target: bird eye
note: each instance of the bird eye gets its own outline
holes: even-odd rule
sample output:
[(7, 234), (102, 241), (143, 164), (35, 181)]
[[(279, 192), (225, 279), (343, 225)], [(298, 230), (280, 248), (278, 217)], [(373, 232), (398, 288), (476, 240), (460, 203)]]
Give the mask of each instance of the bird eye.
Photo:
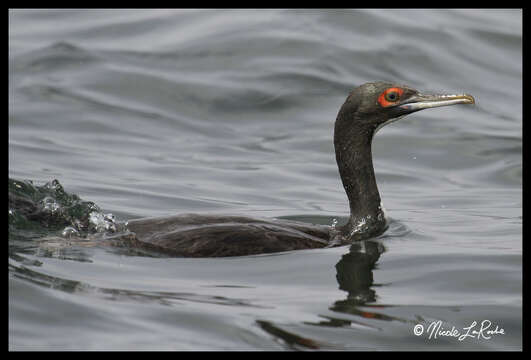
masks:
[(399, 96), (399, 94), (395, 91), (390, 91), (385, 94), (385, 99), (390, 102), (394, 102), (398, 100)]
[(405, 90), (399, 87), (391, 87), (393, 88), (389, 88), (382, 92), (378, 98), (378, 103), (383, 107), (388, 107), (394, 105), (399, 101), (400, 97), (404, 91)]

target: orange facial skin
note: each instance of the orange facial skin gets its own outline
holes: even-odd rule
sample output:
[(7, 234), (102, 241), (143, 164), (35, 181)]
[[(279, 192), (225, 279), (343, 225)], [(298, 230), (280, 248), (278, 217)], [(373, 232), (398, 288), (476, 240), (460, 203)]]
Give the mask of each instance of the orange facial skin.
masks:
[[(377, 100), (379, 104), (383, 107), (388, 107), (392, 105), (395, 105), (399, 101), (401, 96), (404, 91), (404, 89), (397, 87), (393, 87), (387, 89), (381, 93)], [(397, 94), (396, 99), (397, 100), (391, 101), (390, 101), (386, 98), (388, 94), (393, 93), (393, 92)]]

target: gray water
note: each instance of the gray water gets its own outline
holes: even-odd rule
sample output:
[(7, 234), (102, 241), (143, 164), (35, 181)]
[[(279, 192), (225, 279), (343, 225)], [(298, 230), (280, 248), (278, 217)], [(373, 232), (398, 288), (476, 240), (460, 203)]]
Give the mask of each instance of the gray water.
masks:
[[(9, 178), (30, 179), (39, 185), (57, 178), (66, 190), (94, 203), (120, 220), (191, 212), (276, 217), (326, 224), (345, 220), (349, 209), (336, 167), (332, 136), (335, 117), (350, 90), (367, 81), (383, 80), (406, 84), (421, 90), (471, 93), (477, 105), (446, 107), (415, 113), (379, 131), (373, 142), (374, 164), (382, 200), (393, 224), (383, 236), (351, 246), (219, 259), (162, 258), (128, 254), (106, 246), (35, 246), (34, 251), (18, 251), (10, 238), (9, 275), (9, 349), (14, 350), (431, 350), (521, 350), (522, 342), (522, 10), (9, 10)], [(442, 330), (456, 330), (462, 337), (429, 334), (439, 320)], [(413, 334), (418, 324), (425, 329), (420, 336)]]

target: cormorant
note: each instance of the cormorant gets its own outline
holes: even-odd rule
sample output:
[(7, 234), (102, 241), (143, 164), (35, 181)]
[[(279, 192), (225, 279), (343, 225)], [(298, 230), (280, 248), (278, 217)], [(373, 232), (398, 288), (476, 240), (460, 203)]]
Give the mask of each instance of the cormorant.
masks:
[(255, 218), (240, 216), (222, 216), (189, 214), (157, 218), (149, 218), (130, 220), (126, 227), (133, 233), (130, 239), (133, 245), (153, 250), (174, 256), (193, 257), (216, 257), (246, 255), (277, 252), (300, 249), (319, 248), (346, 244), (380, 235), (387, 229), (388, 223), (381, 201), (376, 182), (372, 160), (371, 146), (373, 137), (380, 128), (408, 114), (425, 109), (458, 104), (474, 104), (474, 98), (468, 94), (452, 95), (428, 95), (406, 86), (383, 82), (371, 82), (359, 86), (350, 93), (340, 109), (335, 122), (334, 139), (336, 158), (340, 176), (349, 201), (350, 215), (348, 222), (340, 227), (307, 224), (287, 220)]

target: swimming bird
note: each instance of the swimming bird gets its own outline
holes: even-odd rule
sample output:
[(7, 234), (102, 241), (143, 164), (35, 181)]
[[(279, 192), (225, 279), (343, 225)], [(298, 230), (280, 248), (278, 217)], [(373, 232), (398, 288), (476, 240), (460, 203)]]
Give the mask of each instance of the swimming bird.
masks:
[(138, 219), (127, 221), (127, 227), (130, 232), (129, 241), (135, 246), (152, 250), (173, 256), (192, 257), (220, 257), (272, 253), (292, 250), (328, 247), (342, 245), (380, 235), (388, 228), (388, 221), (382, 205), (373, 167), (371, 147), (373, 137), (380, 128), (407, 115), (420, 110), (458, 104), (475, 104), (474, 98), (467, 94), (448, 94), (442, 95), (424, 94), (410, 87), (384, 82), (370, 82), (357, 87), (348, 95), (337, 116), (334, 129), (334, 145), (339, 174), (349, 202), (350, 214), (348, 222), (342, 226), (325, 226), (280, 219), (253, 218), (244, 216), (227, 216), (186, 214), (166, 217)]

